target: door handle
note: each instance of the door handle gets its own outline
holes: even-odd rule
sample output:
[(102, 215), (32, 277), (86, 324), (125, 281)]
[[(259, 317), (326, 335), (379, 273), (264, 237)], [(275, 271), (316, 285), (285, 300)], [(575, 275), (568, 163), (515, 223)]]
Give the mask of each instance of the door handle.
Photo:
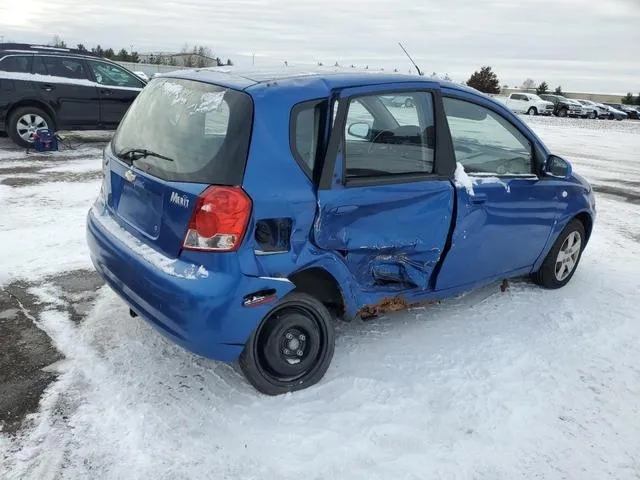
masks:
[(102, 90), (99, 92), (103, 95), (108, 96), (113, 94), (113, 91), (111, 90)]
[(486, 203), (487, 199), (486, 195), (482, 194), (475, 194), (475, 195), (471, 197), (471, 202), (476, 205), (480, 205)]
[(42, 86), (42, 89), (47, 92), (51, 92), (54, 88), (53, 86), (49, 84), (46, 84)]

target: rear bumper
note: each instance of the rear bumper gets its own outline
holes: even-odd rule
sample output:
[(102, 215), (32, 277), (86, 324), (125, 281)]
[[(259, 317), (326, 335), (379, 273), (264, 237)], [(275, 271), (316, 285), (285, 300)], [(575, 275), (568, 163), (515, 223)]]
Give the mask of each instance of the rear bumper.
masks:
[[(122, 241), (122, 235), (131, 235), (124, 230), (114, 234), (110, 225), (114, 220), (94, 206), (87, 216), (87, 239), (93, 264), (106, 283), (138, 314), (163, 334), (189, 351), (206, 357), (229, 362), (237, 359), (250, 335), (272, 306), (268, 304), (251, 307), (243, 307), (243, 297), (256, 291), (274, 289), (279, 298), (294, 288), (288, 280), (245, 276), (240, 271), (235, 254), (228, 254), (224, 263), (227, 267), (224, 272), (199, 270), (195, 275), (176, 275), (176, 272), (194, 272), (194, 265), (179, 258), (174, 260), (169, 268), (159, 268)], [(101, 220), (105, 216), (109, 217), (111, 222)]]

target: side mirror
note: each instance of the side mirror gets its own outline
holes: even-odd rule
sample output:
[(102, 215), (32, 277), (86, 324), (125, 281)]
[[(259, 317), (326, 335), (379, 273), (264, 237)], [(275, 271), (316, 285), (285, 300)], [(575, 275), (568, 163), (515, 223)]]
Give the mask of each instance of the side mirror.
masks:
[(357, 138), (364, 139), (368, 139), (371, 132), (371, 128), (369, 124), (365, 123), (354, 123), (348, 126), (348, 131), (349, 135)]
[(555, 155), (550, 155), (547, 159), (545, 163), (545, 173), (546, 175), (558, 178), (562, 178), (564, 179), (570, 177), (572, 173), (572, 168), (570, 163), (564, 159)]

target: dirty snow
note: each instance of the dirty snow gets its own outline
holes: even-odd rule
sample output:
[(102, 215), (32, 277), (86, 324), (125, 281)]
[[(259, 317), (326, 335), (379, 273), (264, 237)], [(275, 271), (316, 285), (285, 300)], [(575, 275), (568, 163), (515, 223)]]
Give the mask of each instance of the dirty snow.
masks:
[[(598, 220), (590, 243), (572, 281), (563, 290), (545, 291), (524, 280), (512, 281), (504, 294), (496, 284), (435, 305), (363, 323), (339, 324), (335, 356), (324, 380), (309, 390), (273, 398), (256, 393), (232, 366), (196, 357), (165, 340), (140, 318), (130, 319), (127, 306), (104, 287), (89, 316), (78, 325), (56, 307), (56, 290), (49, 288), (32, 289), (48, 307), (35, 320), (67, 358), (55, 366), (61, 377), (45, 393), (32, 425), (16, 439), (0, 434), (0, 479), (152, 478), (161, 479), (213, 478), (348, 479), (631, 479), (640, 477), (640, 253), (640, 122), (586, 122), (533, 117), (527, 120), (554, 151), (571, 159), (575, 170), (592, 181), (597, 194)], [(41, 278), (42, 273), (78, 269), (79, 258), (87, 255), (84, 244), (84, 217), (99, 189), (99, 181), (19, 187), (0, 186), (0, 244), (3, 254), (0, 276)]]

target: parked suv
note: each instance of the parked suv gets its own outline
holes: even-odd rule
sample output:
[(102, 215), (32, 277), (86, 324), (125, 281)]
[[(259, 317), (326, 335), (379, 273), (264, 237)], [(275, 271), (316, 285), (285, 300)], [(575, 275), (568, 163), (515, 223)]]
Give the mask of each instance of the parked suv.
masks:
[(614, 103), (605, 103), (604, 105), (610, 107), (627, 114), (628, 118), (633, 119), (639, 119), (639, 113), (634, 106), (630, 105)]
[[(585, 180), (574, 174), (568, 162), (552, 154), (522, 120), (502, 104), (466, 86), (403, 74), (293, 74), (225, 73), (204, 69), (181, 71), (152, 80), (134, 102), (104, 152), (102, 189), (87, 218), (87, 237), (93, 265), (111, 288), (127, 302), (132, 316), (139, 315), (165, 335), (195, 353), (223, 361), (237, 361), (249, 382), (267, 395), (306, 388), (323, 378), (334, 353), (334, 324), (337, 319), (369, 318), (453, 295), (496, 280), (530, 274), (544, 288), (560, 288), (571, 280), (592, 230), (595, 213), (593, 190)], [(413, 107), (388, 107), (386, 96), (411, 96)]]
[(607, 118), (609, 115), (609, 110), (605, 107), (592, 101), (588, 100), (580, 99), (576, 99), (583, 107), (583, 117), (592, 119), (603, 118)]
[(554, 115), (561, 117), (580, 117), (583, 113), (582, 107), (580, 104), (561, 95), (551, 94), (539, 94), (540, 98), (552, 102), (554, 105)]
[(16, 144), (28, 148), (33, 142), (33, 135), (39, 128), (79, 130), (116, 128), (129, 106), (145, 85), (144, 81), (128, 70), (112, 62), (91, 54), (74, 50), (21, 44), (3, 44), (0, 50), (0, 131), (6, 131)]

